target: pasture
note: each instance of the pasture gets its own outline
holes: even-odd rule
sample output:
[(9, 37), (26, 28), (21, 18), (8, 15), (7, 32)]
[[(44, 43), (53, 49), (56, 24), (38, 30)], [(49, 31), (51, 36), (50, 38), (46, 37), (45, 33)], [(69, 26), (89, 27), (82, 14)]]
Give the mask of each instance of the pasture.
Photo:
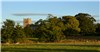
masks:
[(1, 47), (1, 51), (4, 52), (100, 52), (100, 45), (95, 45), (89, 44), (91, 45), (87, 44), (88, 45), (84, 44), (73, 44), (59, 43), (38, 43), (34, 44), (20, 44), (16, 45), (18, 44), (3, 45)]
[[(66, 37), (69, 38), (60, 42), (50, 42), (46, 43), (40, 42), (36, 42), (30, 43), (30, 42), (18, 44), (2, 44), (1, 47), (1, 51), (4, 52), (100, 52), (100, 37), (91, 37), (87, 36), (89, 37), (80, 37), (82, 38), (78, 37)], [(34, 39), (31, 40), (34, 41)]]

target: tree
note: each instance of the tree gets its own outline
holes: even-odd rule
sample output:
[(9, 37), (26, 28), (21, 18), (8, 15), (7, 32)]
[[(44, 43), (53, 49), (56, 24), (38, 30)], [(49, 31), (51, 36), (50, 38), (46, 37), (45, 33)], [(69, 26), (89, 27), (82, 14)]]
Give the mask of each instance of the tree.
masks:
[(79, 20), (80, 25), (79, 26), (80, 30), (81, 28), (81, 32), (79, 32), (83, 35), (89, 35), (95, 32), (95, 24), (94, 26), (95, 19), (89, 14), (84, 13), (80, 13), (76, 15), (75, 16), (77, 20)]
[(24, 29), (21, 27), (23, 26), (21, 26), (18, 24), (17, 24), (14, 29), (13, 35), (12, 38), (15, 43), (18, 42), (24, 42), (26, 40), (26, 36), (24, 32)]
[(77, 35), (80, 31), (79, 25), (79, 21), (73, 16), (64, 16), (63, 15), (62, 20), (65, 26), (66, 31), (65, 29), (64, 33), (66, 36), (71, 35)]
[(33, 30), (29, 24), (28, 26), (24, 27), (24, 30), (25, 34), (28, 38), (32, 38), (33, 36)]
[(65, 37), (63, 33), (64, 29), (65, 31), (64, 25), (61, 19), (60, 19), (56, 17), (52, 18), (49, 19), (49, 20), (51, 33), (49, 34), (53, 35), (53, 38), (50, 38), (55, 40), (53, 41), (59, 41), (65, 38)]
[(96, 26), (96, 35), (100, 36), (100, 23), (97, 23)]
[(43, 20), (38, 23), (40, 23), (37, 29), (39, 30), (36, 30), (36, 35), (39, 39), (41, 41), (47, 42), (52, 41), (52, 42), (56, 41), (60, 41), (64, 36), (62, 30), (63, 30), (63, 26), (64, 26), (62, 21), (59, 19), (55, 17), (53, 18), (51, 18), (47, 20)]
[(8, 42), (8, 43), (12, 42), (12, 38), (11, 38), (13, 34), (14, 30), (15, 22), (13, 20), (5, 19), (7, 20), (3, 22), (3, 25), (1, 29), (1, 38), (3, 42)]

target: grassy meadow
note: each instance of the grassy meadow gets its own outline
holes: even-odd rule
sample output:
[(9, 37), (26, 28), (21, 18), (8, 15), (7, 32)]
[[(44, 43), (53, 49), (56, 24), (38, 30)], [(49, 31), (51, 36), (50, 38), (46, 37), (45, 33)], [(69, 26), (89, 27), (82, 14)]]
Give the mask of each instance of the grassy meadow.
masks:
[(100, 45), (90, 45), (92, 44), (88, 45), (90, 44), (84, 45), (86, 44), (82, 44), (78, 45), (80, 44), (74, 44), (76, 45), (72, 44), (58, 43), (39, 43), (37, 44), (21, 44), (15, 45), (17, 44), (3, 45), (1, 47), (1, 51), (4, 52), (100, 52)]
[[(50, 42), (46, 43), (40, 42), (36, 42), (30, 43), (30, 42), (18, 44), (13, 43), (11, 44), (6, 44), (2, 43), (1, 47), (1, 51), (4, 52), (100, 52), (100, 37), (87, 37), (89, 38), (85, 37), (80, 37), (82, 38), (76, 37), (70, 37), (72, 38), (68, 37), (66, 38), (69, 38), (60, 42)], [(32, 40), (34, 41), (33, 38)]]

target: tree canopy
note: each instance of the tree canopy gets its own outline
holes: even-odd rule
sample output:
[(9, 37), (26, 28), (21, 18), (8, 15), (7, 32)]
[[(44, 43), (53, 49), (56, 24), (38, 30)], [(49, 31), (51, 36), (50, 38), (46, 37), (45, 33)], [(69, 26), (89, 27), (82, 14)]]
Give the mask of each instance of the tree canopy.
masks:
[(95, 32), (96, 29), (95, 28), (94, 22), (97, 21), (89, 14), (84, 13), (80, 13), (76, 15), (75, 16), (77, 20), (79, 20), (80, 25), (79, 26), (80, 30), (81, 28), (81, 34), (86, 35), (88, 35)]
[(62, 19), (64, 23), (65, 27), (66, 30), (64, 32), (66, 36), (69, 35), (71, 35), (76, 34), (80, 32), (79, 23), (79, 21), (73, 16), (63, 16)]
[(15, 22), (12, 20), (6, 19), (6, 21), (4, 21), (1, 29), (1, 40), (4, 42), (11, 42), (12, 41), (12, 37), (14, 30)]
[(43, 42), (56, 42), (60, 41), (64, 39), (68, 39), (65, 37), (70, 36), (79, 36), (77, 35), (82, 36), (88, 36), (86, 35), (90, 36), (92, 35), (96, 36), (100, 36), (100, 26), (99, 22), (98, 24), (93, 23), (96, 21), (90, 14), (84, 13), (79, 13), (74, 16), (62, 16), (61, 18), (55, 17), (54, 17), (47, 19), (44, 20), (42, 19), (39, 20), (33, 24), (28, 25), (25, 27), (24, 27), (19, 24), (15, 25), (15, 22), (12, 20), (8, 19), (5, 21), (3, 23), (1, 30), (1, 39), (3, 42), (7, 42), (11, 43), (15, 42), (13, 43), (18, 42), (24, 42), (26, 39), (31, 38), (38, 38), (38, 41)]

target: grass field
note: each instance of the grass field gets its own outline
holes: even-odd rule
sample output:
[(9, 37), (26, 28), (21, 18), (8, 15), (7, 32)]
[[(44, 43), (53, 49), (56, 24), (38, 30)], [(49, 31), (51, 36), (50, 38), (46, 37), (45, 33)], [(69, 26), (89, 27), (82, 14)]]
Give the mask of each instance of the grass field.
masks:
[(67, 39), (60, 42), (48, 43), (35, 42), (31, 44), (28, 42), (28, 44), (23, 43), (25, 44), (21, 43), (23, 44), (7, 44), (9, 45), (5, 44), (2, 44), (1, 47), (1, 51), (4, 52), (100, 52), (100, 37), (99, 36), (93, 37), (95, 36), (91, 37), (92, 36), (84, 37), (78, 37), (74, 36), (76, 37), (67, 37)]
[(77, 44), (74, 44), (76, 45), (72, 44), (58, 43), (40, 43), (38, 44), (27, 44), (29, 45), (23, 44), (14, 45), (16, 44), (5, 45), (2, 45), (1, 47), (1, 51), (4, 52), (100, 52), (100, 45), (92, 45), (91, 44), (89, 45), (90, 44), (86, 45), (79, 44), (81, 45)]

